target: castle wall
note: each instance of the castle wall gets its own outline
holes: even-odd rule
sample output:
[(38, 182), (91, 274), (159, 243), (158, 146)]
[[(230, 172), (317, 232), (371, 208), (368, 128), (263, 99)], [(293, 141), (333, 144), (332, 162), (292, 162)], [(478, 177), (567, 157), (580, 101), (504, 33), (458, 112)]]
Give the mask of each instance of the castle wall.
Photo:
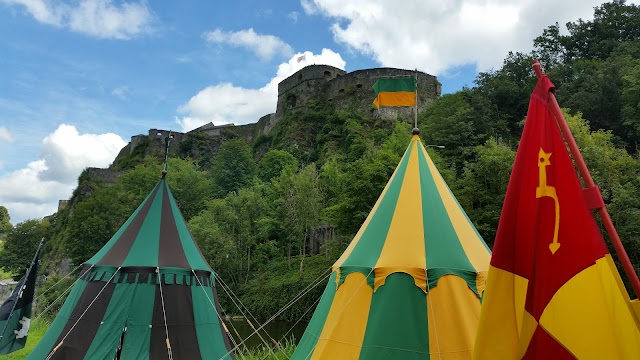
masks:
[(276, 113), (276, 122), (288, 109), (298, 108), (302, 106), (312, 99), (322, 95), (327, 83), (334, 79), (344, 76), (346, 72), (340, 69), (327, 65), (311, 65), (305, 67), (279, 83), (278, 88), (278, 97)]

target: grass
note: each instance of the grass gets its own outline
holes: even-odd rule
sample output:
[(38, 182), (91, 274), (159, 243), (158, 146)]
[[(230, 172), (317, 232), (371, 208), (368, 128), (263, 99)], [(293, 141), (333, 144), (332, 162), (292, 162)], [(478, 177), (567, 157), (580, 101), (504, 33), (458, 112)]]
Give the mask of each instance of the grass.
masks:
[(236, 353), (236, 360), (283, 360), (290, 359), (295, 349), (296, 345), (292, 342), (286, 341), (282, 341), (281, 344), (282, 348), (277, 348), (262, 346), (258, 348), (248, 350), (240, 351)]
[(40, 318), (33, 322), (30, 326), (26, 344), (25, 348), (7, 355), (2, 355), (0, 358), (3, 360), (20, 360), (25, 359), (28, 355), (35, 347), (40, 340), (44, 335), (50, 324), (50, 321)]

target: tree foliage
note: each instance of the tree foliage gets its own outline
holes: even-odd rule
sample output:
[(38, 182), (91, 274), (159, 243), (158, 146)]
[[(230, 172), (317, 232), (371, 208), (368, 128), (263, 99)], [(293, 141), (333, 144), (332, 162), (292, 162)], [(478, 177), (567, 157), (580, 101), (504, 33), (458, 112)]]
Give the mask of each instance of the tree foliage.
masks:
[[(287, 109), (270, 133), (249, 141), (236, 135), (232, 140), (222, 136), (215, 145), (207, 147), (208, 138), (199, 139), (196, 148), (217, 149), (215, 157), (197, 158), (203, 151), (190, 151), (193, 160), (170, 159), (167, 179), (180, 208), (206, 259), (244, 303), (263, 318), (271, 315), (331, 265), (359, 229), (387, 183), (409, 143), (413, 119), (383, 119), (374, 114), (363, 114), (349, 108), (336, 111), (328, 104), (312, 99), (301, 109)], [(568, 31), (553, 23), (533, 40), (534, 50), (530, 53), (510, 52), (500, 67), (478, 75), (474, 87), (436, 98), (417, 119), (425, 144), (445, 146), (426, 149), (476, 228), (488, 244), (492, 245), (531, 93), (536, 81), (530, 59), (539, 58), (556, 88), (556, 98), (566, 110), (566, 117), (635, 267), (640, 265), (640, 202), (637, 195), (640, 188), (640, 12), (638, 6), (615, 0), (595, 8), (593, 20), (577, 20), (566, 25)], [(162, 165), (145, 157), (144, 147), (140, 147), (134, 160), (117, 164), (124, 172), (111, 187), (84, 184), (91, 196), (74, 195), (73, 208), (55, 217), (53, 236), (63, 246), (57, 247), (77, 263), (86, 260), (112, 236), (158, 180)], [(324, 244), (325, 255), (309, 255), (309, 236), (322, 225), (333, 229), (333, 239)], [(284, 317), (302, 317), (297, 309)], [(222, 296), (223, 307), (234, 306)], [(207, 164), (207, 172), (193, 163)], [(6, 248), (0, 255), (0, 264), (7, 254)], [(81, 185), (90, 180), (80, 177)]]
[(40, 220), (32, 219), (20, 223), (10, 230), (5, 240), (4, 246), (0, 254), (0, 267), (5, 271), (14, 274), (14, 278), (17, 280), (23, 275), (30, 264), (41, 240), (47, 237), (50, 225), (47, 220)]

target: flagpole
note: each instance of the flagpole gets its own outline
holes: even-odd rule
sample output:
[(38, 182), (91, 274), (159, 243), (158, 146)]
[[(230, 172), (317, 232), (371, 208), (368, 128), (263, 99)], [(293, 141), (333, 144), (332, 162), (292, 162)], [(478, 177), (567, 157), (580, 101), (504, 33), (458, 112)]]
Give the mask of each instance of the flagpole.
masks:
[(418, 102), (418, 79), (417, 68), (415, 68), (415, 113), (414, 124), (414, 128), (418, 128), (417, 122)]
[[(636, 297), (640, 298), (640, 281), (617, 232), (606, 208), (598, 187), (596, 186), (576, 143), (553, 92), (550, 92), (549, 103), (552, 112), (567, 143), (581, 175), (586, 185), (585, 190), (590, 192), (590, 196), (595, 197), (599, 204), (597, 210), (625, 272), (631, 283), (635, 293)], [(532, 62), (532, 66), (538, 79), (542, 78), (543, 74), (540, 63), (535, 58)]]
[[(24, 274), (25, 284), (28, 279), (31, 271), (33, 267), (35, 261), (43, 244), (44, 240), (44, 236), (40, 242), (36, 252), (25, 275)], [(7, 320), (8, 320), (10, 319), (13, 313), (18, 302), (18, 298), (16, 298), (14, 302), (11, 310), (8, 315)], [(0, 342), (4, 336), (4, 332), (6, 331), (8, 324), (9, 326), (9, 321), (8, 321), (7, 321), (3, 329), (0, 333)], [(24, 283), (21, 285), (24, 286)]]

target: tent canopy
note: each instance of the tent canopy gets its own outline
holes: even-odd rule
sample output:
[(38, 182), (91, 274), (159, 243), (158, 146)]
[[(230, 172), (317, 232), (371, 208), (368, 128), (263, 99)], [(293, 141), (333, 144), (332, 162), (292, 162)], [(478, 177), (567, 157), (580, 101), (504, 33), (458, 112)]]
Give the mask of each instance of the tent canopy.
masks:
[(412, 140), (394, 173), (361, 228), (345, 251), (332, 267), (333, 273), (311, 321), (292, 359), (320, 359), (324, 358), (365, 359), (400, 358), (405, 359), (461, 359), (470, 358), (480, 309), (480, 301), (490, 260), (490, 251), (451, 192), (420, 141), (416, 130)]
[(28, 359), (106, 359), (140, 359), (169, 358), (170, 353), (174, 359), (209, 359), (231, 358), (229, 339), (220, 317), (214, 273), (201, 254), (189, 231), (163, 176), (142, 203), (103, 248), (85, 263), (80, 277), (49, 329)]

